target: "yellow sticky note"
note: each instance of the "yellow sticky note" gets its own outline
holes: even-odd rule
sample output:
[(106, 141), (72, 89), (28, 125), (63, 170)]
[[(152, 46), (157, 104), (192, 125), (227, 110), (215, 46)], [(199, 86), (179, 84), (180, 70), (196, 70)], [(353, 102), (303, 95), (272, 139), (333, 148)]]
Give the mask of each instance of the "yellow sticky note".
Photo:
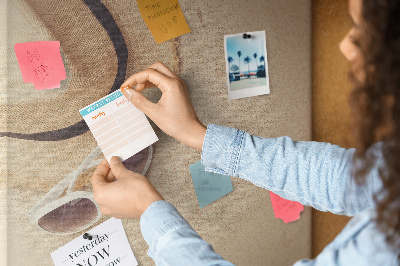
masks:
[(137, 0), (139, 10), (144, 20), (152, 34), (156, 42), (160, 43), (187, 33), (191, 32), (191, 31), (185, 19), (179, 4), (177, 0), (156, 0), (152, 1), (146, 0)]

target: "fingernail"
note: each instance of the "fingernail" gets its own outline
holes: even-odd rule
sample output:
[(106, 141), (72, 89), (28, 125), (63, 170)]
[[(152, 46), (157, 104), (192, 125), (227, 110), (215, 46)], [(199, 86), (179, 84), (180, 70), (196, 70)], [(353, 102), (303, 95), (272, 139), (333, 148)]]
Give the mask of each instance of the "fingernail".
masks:
[(121, 159), (119, 157), (115, 156), (114, 156), (110, 159), (110, 163), (112, 164), (116, 164), (121, 163)]
[(130, 86), (128, 85), (122, 87), (121, 85), (121, 91), (123, 94), (124, 90), (126, 90), (130, 89)]
[(133, 94), (131, 89), (126, 89), (125, 91), (127, 95), (128, 93), (128, 97), (126, 97), (130, 100), (131, 100), (132, 94)]

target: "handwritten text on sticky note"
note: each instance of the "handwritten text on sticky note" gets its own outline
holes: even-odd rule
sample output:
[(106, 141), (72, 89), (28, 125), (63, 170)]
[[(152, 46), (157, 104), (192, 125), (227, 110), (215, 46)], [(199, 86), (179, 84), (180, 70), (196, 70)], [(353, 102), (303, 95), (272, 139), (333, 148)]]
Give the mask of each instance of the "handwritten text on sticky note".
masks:
[(300, 219), (300, 213), (304, 210), (304, 206), (301, 203), (287, 200), (277, 195), (270, 191), (270, 196), (274, 212), (276, 218), (280, 218), (281, 219), (286, 223), (292, 222), (296, 220)]
[(38, 41), (40, 42), (15, 43), (14, 48), (24, 82), (27, 83), (33, 83), (36, 90), (60, 88), (60, 81), (66, 79), (66, 74), (62, 58), (60, 52), (60, 42), (56, 41)]
[(200, 207), (203, 207), (233, 191), (232, 183), (230, 177), (230, 176), (221, 175), (216, 173), (206, 172), (204, 165), (203, 166), (200, 161), (189, 166), (195, 190)]
[(165, 41), (179, 36), (190, 32), (190, 29), (185, 19), (179, 4), (177, 0), (157, 0), (153, 1), (145, 0), (137, 0), (139, 10), (145, 22), (152, 34), (157, 43), (160, 43)]

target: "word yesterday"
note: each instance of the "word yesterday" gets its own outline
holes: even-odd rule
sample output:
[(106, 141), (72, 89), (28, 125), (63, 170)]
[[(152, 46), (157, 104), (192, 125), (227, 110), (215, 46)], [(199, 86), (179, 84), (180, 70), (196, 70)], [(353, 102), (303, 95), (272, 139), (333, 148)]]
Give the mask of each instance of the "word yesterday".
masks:
[(85, 253), (103, 242), (108, 240), (109, 234), (107, 233), (103, 235), (92, 241), (88, 244), (84, 245), (76, 251), (68, 255), (72, 259), (79, 257), (80, 255)]

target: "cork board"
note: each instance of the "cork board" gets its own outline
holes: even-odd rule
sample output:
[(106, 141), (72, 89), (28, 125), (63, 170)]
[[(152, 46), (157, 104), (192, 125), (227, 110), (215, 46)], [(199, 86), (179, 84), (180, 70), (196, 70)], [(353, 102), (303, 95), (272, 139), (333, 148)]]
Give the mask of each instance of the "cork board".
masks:
[[(50, 234), (35, 228), (28, 221), (27, 210), (63, 178), (77, 167), (96, 146), (95, 140), (82, 123), (78, 110), (117, 89), (125, 78), (159, 60), (163, 62), (187, 83), (190, 95), (200, 119), (204, 124), (212, 123), (239, 128), (253, 134), (265, 137), (289, 136), (297, 140), (311, 140), (311, 1), (275, 0), (253, 1), (251, 5), (244, 1), (179, 1), (192, 32), (185, 35), (157, 45), (140, 15), (135, 1), (89, 0), (82, 1), (72, 0), (65, 4), (48, 0), (7, 1), (7, 25), (1, 33), (6, 35), (6, 59), (1, 57), (1, 66), (7, 65), (7, 84), (1, 84), (1, 112), (2, 170), (2, 197), (6, 202), (6, 212), (1, 213), (3, 253), (0, 257), (16, 265), (52, 265), (50, 253), (80, 234), (59, 236)], [(296, 222), (285, 224), (274, 217), (268, 192), (240, 179), (232, 178), (234, 192), (205, 208), (199, 209), (191, 180), (188, 166), (200, 159), (200, 154), (170, 138), (153, 125), (160, 140), (155, 146), (154, 157), (147, 176), (166, 199), (174, 205), (202, 237), (212, 245), (220, 255), (238, 265), (288, 265), (311, 255), (311, 210), (307, 207)], [(225, 74), (223, 35), (258, 30), (266, 30), (271, 94), (228, 102)], [(32, 85), (23, 83), (13, 51), (14, 43), (56, 39), (61, 42), (61, 51), (68, 76), (59, 89), (37, 94)], [(153, 265), (153, 261), (146, 255), (147, 246), (141, 235), (138, 221), (122, 220), (133, 251), (140, 265)], [(85, 171), (75, 185), (75, 189), (90, 191), (90, 171)], [(154, 102), (160, 97), (159, 91), (151, 89), (145, 95)], [(109, 217), (103, 217), (100, 222), (104, 221)]]

